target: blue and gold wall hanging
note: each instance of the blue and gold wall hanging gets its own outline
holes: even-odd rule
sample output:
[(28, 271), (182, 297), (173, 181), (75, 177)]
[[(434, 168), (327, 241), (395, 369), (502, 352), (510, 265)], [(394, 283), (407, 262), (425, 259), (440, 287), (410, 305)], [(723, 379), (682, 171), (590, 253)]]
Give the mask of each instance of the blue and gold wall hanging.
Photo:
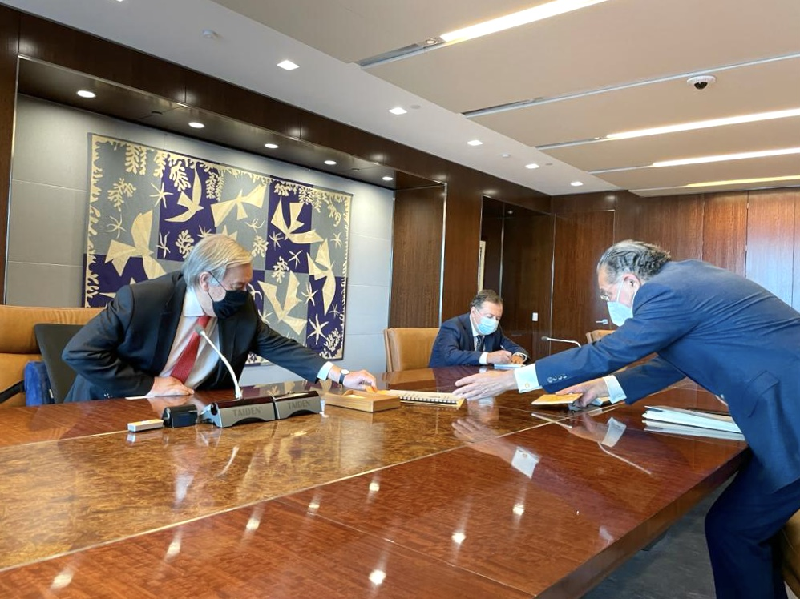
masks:
[(252, 253), (255, 274), (251, 290), (263, 318), (273, 329), (304, 344), (329, 359), (341, 358), (343, 354), (351, 194), (280, 178), (119, 139), (90, 134), (90, 197), (85, 265), (84, 306), (101, 307), (108, 303), (121, 286), (178, 270), (196, 242), (208, 234), (219, 233), (230, 235)]

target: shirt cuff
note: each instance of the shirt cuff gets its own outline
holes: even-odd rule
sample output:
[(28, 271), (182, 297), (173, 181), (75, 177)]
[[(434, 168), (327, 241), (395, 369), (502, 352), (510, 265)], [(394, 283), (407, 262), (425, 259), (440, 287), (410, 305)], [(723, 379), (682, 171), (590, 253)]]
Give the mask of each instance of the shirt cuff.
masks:
[(626, 395), (615, 376), (604, 376), (603, 379), (607, 386), (609, 394), (609, 399), (612, 404), (617, 403), (626, 399)]
[(516, 369), (513, 371), (518, 388), (520, 392), (527, 392), (541, 388), (535, 368), (535, 364)]
[(622, 436), (626, 429), (626, 425), (611, 417), (608, 422), (608, 430), (601, 444), (609, 447), (614, 447)]
[(321, 367), (317, 374), (317, 379), (321, 381), (327, 380), (329, 372), (333, 366), (332, 362), (328, 361)]
[(484, 365), (488, 364), (488, 353), (486, 352), (482, 352), (479, 358), (479, 364)]
[(529, 478), (532, 476), (535, 468), (539, 461), (539, 457), (534, 454), (526, 451), (519, 447), (518, 446), (510, 465)]

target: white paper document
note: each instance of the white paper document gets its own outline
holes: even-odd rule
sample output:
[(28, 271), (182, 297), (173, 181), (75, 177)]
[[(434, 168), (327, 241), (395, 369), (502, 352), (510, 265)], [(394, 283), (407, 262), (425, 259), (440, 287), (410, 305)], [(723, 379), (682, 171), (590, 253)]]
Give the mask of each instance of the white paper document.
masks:
[(731, 417), (723, 413), (719, 413), (662, 406), (647, 406), (643, 416), (646, 424), (651, 425), (658, 423), (665, 423), (741, 434), (740, 430)]

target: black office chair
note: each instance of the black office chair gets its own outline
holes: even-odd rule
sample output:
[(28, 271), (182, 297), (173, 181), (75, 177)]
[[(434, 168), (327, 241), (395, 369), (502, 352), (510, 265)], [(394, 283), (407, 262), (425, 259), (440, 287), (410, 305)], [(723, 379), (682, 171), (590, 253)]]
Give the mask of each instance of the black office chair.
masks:
[(76, 377), (76, 373), (62, 360), (62, 353), (66, 345), (83, 325), (75, 324), (36, 324), (33, 329), (52, 388), (54, 403), (62, 403), (69, 391)]

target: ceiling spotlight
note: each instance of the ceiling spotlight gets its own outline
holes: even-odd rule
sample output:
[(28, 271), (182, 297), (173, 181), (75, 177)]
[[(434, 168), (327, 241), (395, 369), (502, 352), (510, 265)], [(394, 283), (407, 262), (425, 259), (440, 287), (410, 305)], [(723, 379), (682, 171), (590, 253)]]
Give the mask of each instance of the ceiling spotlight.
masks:
[(483, 142), (477, 139), (475, 139), (468, 142), (467, 141), (468, 145), (475, 147), (479, 146), (483, 144)]
[(580, 181), (573, 181), (571, 184), (571, 186), (575, 187), (579, 187), (584, 185), (584, 183)]
[(264, 146), (266, 148), (273, 149), (277, 149), (278, 147), (278, 145), (274, 143), (265, 143)]
[(188, 125), (193, 128), (199, 129), (204, 128), (204, 124), (200, 122), (189, 122)]
[(300, 67), (299, 66), (299, 65), (289, 60), (285, 60), (277, 64), (277, 66), (285, 70), (290, 71), (294, 70)]
[(535, 169), (539, 168), (539, 165), (536, 163), (530, 163), (525, 165), (525, 168), (530, 169)]
[(391, 181), (394, 179), (390, 176), (384, 176), (383, 175), (382, 180), (387, 181)]
[(88, 90), (79, 90), (77, 93), (80, 97), (88, 99), (96, 98), (96, 94)]
[(337, 164), (336, 161), (332, 160), (328, 159), (330, 160), (326, 160), (323, 162), (327, 165), (335, 165)]
[(389, 110), (391, 114), (397, 115), (401, 115), (406, 114), (407, 111), (403, 108), (399, 106), (398, 106)]

